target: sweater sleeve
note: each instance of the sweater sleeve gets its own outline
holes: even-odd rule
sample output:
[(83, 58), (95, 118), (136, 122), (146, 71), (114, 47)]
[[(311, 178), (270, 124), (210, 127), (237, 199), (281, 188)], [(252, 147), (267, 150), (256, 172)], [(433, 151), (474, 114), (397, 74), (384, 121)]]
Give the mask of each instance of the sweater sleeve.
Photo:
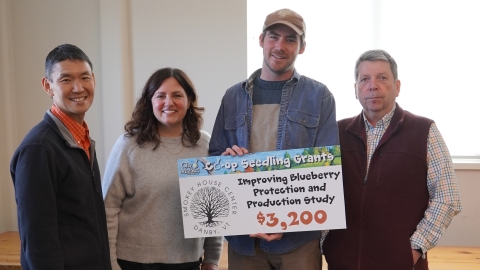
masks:
[(110, 257), (113, 270), (120, 270), (121, 268), (118, 264), (116, 251), (118, 228), (118, 217), (122, 207), (122, 203), (126, 195), (125, 188), (125, 182), (130, 180), (132, 178), (130, 173), (127, 156), (125, 142), (128, 140), (122, 135), (116, 142), (112, 149), (107, 162), (103, 179), (102, 187), (105, 204), (108, 234), (110, 249)]
[(204, 243), (204, 257), (203, 262), (206, 263), (210, 263), (218, 265), (223, 245), (223, 237), (206, 237)]

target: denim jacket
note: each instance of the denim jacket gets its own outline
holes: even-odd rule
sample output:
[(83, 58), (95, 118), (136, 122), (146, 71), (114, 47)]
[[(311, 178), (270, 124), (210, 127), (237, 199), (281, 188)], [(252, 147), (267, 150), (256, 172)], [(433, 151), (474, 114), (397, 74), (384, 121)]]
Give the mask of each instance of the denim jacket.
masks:
[[(287, 82), (282, 91), (276, 146), (276, 150), (292, 149), (317, 146), (339, 145), (334, 97), (325, 85), (321, 83), (301, 75), (295, 71), (291, 79)], [(254, 78), (260, 75), (261, 68), (252, 74), (248, 79), (233, 86), (227, 90), (222, 100), (213, 129), (209, 147), (209, 155), (220, 155), (226, 148), (236, 145), (249, 149), (250, 131), (252, 124), (252, 113), (253, 109), (252, 96)], [(289, 252), (310, 241), (321, 236), (321, 231), (298, 232), (284, 233), (281, 240), (269, 242), (260, 240), (260, 248), (265, 251), (277, 254)], [(254, 239), (246, 235), (226, 237), (229, 242), (229, 246), (239, 254), (248, 255), (255, 255)]]

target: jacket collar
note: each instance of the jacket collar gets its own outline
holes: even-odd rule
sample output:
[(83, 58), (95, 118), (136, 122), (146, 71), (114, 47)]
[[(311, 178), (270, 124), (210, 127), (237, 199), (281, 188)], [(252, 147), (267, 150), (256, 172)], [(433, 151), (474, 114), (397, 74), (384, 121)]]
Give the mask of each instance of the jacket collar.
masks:
[[(390, 123), (382, 138), (379, 143), (377, 147), (381, 146), (384, 143), (396, 133), (401, 127), (404, 121), (405, 113), (403, 109), (396, 102), (396, 108), (393, 115)], [(365, 122), (363, 111), (358, 115), (357, 115), (351, 123), (347, 126), (346, 131), (362, 139), (366, 145), (366, 137)]]
[[(242, 83), (242, 87), (251, 97), (252, 95), (252, 94), (254, 86), (254, 81), (257, 76), (260, 76), (262, 68), (258, 69), (249, 76), (249, 78)], [(292, 76), (290, 80), (295, 80), (295, 82), (298, 82), (300, 79), (301, 75), (294, 69), (293, 75)]]
[[(75, 142), (74, 138), (70, 132), (64, 124), (49, 110), (47, 110), (46, 115), (45, 113), (44, 119), (60, 137), (64, 139), (67, 145), (67, 147), (74, 148), (80, 148), (76, 142)], [(95, 157), (95, 142), (90, 136), (90, 143), (91, 141), (90, 148), (90, 164), (93, 169), (93, 164)]]
[[(54, 127), (54, 129), (66, 142), (69, 147), (74, 148), (79, 148), (73, 136), (69, 131), (67, 127), (62, 123), (60, 119), (53, 114), (50, 110), (47, 110), (47, 113), (44, 118), (49, 124), (50, 126)], [(53, 120), (53, 124), (52, 122), (48, 120)], [(47, 118), (47, 114), (49, 117), (51, 118)]]

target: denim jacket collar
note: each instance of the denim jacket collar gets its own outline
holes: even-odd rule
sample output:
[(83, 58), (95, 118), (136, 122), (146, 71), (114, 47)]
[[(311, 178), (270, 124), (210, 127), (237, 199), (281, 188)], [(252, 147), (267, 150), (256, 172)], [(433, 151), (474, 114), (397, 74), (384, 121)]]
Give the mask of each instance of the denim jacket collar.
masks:
[[(261, 73), (262, 69), (260, 68), (253, 72), (247, 80), (243, 82), (242, 87), (249, 95), (251, 99), (252, 95), (252, 94), (254, 86), (254, 81), (256, 77), (261, 75)], [(293, 80), (296, 82), (298, 82), (300, 78), (301, 75), (294, 69), (293, 75), (287, 83), (288, 84), (289, 82)]]

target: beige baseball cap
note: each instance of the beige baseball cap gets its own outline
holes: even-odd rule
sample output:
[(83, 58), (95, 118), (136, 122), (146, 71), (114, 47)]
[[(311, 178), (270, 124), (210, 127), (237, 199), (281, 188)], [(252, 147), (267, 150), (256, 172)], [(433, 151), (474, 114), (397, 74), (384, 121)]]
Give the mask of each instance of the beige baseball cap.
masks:
[(275, 24), (282, 24), (286, 25), (290, 27), (294, 30), (300, 35), (304, 34), (306, 30), (306, 26), (302, 16), (295, 12), (289, 9), (281, 9), (271, 13), (266, 17), (262, 31)]

